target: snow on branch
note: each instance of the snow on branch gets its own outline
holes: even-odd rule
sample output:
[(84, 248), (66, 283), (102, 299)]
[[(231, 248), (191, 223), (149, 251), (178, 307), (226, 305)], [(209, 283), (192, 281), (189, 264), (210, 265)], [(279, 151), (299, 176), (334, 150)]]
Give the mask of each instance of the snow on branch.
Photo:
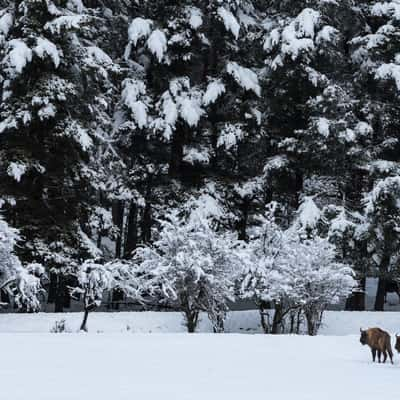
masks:
[(148, 114), (149, 100), (146, 94), (146, 88), (145, 84), (141, 81), (134, 79), (127, 79), (123, 81), (122, 100), (125, 105), (126, 105), (131, 112), (134, 120), (137, 124), (140, 129), (142, 129), (147, 126), (148, 122)]
[(0, 16), (0, 45), (2, 41), (2, 35), (5, 39), (7, 37), (12, 26), (14, 22), (13, 15), (7, 12)]
[[(389, 64), (384, 64), (382, 65), (376, 70), (375, 75), (375, 79), (386, 80), (393, 80), (395, 83), (398, 91), (400, 91), (400, 66), (399, 64), (391, 63), (387, 63)], [(399, 63), (400, 61), (400, 55), (399, 58)]]
[(40, 37), (37, 40), (37, 44), (35, 48), (33, 49), (34, 53), (38, 55), (38, 56), (43, 59), (46, 55), (50, 57), (53, 63), (56, 68), (59, 66), (60, 62), (60, 53), (58, 50), (56, 45), (47, 39)]
[(23, 69), (32, 61), (32, 50), (27, 46), (25, 42), (19, 39), (11, 39), (7, 44), (6, 51), (6, 55), (2, 63), (4, 66), (9, 71), (11, 76), (14, 76), (22, 73)]
[(218, 15), (222, 20), (227, 31), (231, 32), (235, 38), (235, 39), (239, 39), (240, 26), (239, 22), (233, 14), (225, 8), (223, 7), (219, 7), (217, 11)]
[(261, 96), (261, 88), (259, 84), (257, 74), (253, 71), (251, 69), (247, 68), (241, 66), (235, 62), (229, 62), (227, 65), (227, 70), (228, 74), (232, 76), (239, 85), (246, 90), (254, 92), (257, 96)]
[(222, 82), (222, 81), (218, 79), (219, 80), (213, 80), (209, 83), (205, 92), (203, 96), (203, 103), (206, 107), (207, 106), (216, 102), (216, 101), (222, 94), (226, 92), (226, 90), (225, 86)]
[(54, 19), (54, 20), (45, 24), (45, 29), (49, 31), (53, 34), (60, 34), (64, 31), (76, 30), (80, 28), (82, 24), (88, 21), (88, 15), (64, 15), (66, 16), (61, 16)]
[(372, 15), (380, 17), (386, 16), (385, 17), (393, 18), (396, 20), (400, 20), (400, 3), (397, 1), (391, 1), (387, 2), (378, 2), (372, 6), (371, 11)]
[(153, 21), (149, 20), (138, 17), (134, 19), (133, 20), (128, 29), (128, 37), (129, 39), (133, 44), (135, 47), (140, 39), (149, 37), (152, 29)]
[(146, 44), (151, 53), (157, 58), (158, 62), (160, 62), (161, 63), (167, 50), (167, 38), (164, 32), (158, 29), (152, 32), (148, 39)]

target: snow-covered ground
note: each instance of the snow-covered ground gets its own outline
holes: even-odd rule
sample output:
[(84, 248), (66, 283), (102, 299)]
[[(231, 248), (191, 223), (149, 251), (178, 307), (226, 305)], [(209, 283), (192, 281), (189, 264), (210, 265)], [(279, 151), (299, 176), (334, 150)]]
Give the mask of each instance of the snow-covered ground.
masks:
[(157, 400), (239, 400), (250, 399), (309, 400), (375, 400), (379, 398), (398, 399), (400, 370), (399, 359), (396, 354), (395, 365), (371, 364), (369, 349), (361, 346), (356, 335), (348, 336), (321, 336), (315, 337), (299, 336), (187, 334), (122, 334), (118, 333), (60, 334), (40, 333), (22, 334), (1, 333), (0, 338), (1, 345), (0, 382), (1, 398), (9, 400), (130, 400), (134, 399)]
[[(89, 334), (76, 333), (82, 316), (80, 313), (60, 314), (0, 314), (0, 382), (1, 400), (126, 400), (139, 399), (154, 400), (222, 400), (274, 398), (282, 400), (351, 400), (355, 399), (374, 400), (383, 395), (389, 399), (397, 398), (399, 393), (400, 357), (395, 354), (395, 365), (372, 364), (369, 349), (359, 344), (359, 327), (380, 326), (393, 333), (400, 330), (400, 313), (348, 312), (327, 312), (320, 337), (290, 336), (252, 335), (260, 330), (257, 311), (243, 311), (229, 313), (226, 327), (229, 334), (210, 334), (210, 325), (203, 315), (198, 334), (190, 335), (184, 333), (181, 315), (177, 313), (126, 312), (120, 313), (92, 313), (89, 318)], [(48, 332), (56, 321), (64, 318), (72, 333), (54, 334)]]
[[(126, 312), (112, 313), (94, 312), (89, 315), (88, 326), (90, 333), (179, 333), (185, 332), (181, 313), (172, 312)], [(392, 333), (400, 332), (400, 312), (361, 312), (327, 311), (324, 316), (323, 325), (319, 333), (321, 335), (351, 335), (358, 334), (360, 327), (364, 328), (378, 326)], [(37, 314), (0, 314), (0, 333), (49, 333), (55, 322), (65, 318), (67, 328), (72, 332), (78, 332), (83, 313), (65, 313), (61, 314), (49, 313), (39, 313)], [(225, 325), (227, 333), (261, 333), (259, 314), (255, 309), (248, 311), (237, 311), (229, 313)], [(206, 315), (202, 315), (198, 329), (199, 333), (209, 333), (213, 330)]]

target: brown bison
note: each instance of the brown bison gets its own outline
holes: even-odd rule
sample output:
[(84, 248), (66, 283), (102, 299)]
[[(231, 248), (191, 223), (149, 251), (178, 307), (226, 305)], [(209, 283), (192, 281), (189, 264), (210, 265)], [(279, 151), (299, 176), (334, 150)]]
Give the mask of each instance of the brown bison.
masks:
[(400, 352), (400, 336), (396, 334), (396, 341), (395, 348), (399, 354)]
[(378, 360), (380, 364), (382, 353), (384, 357), (383, 362), (384, 364), (387, 359), (388, 354), (393, 365), (393, 354), (391, 346), (391, 339), (389, 334), (385, 331), (379, 328), (372, 328), (365, 330), (360, 329), (361, 334), (360, 341), (362, 345), (368, 345), (371, 349), (373, 361), (374, 363), (376, 358), (376, 353), (378, 353)]

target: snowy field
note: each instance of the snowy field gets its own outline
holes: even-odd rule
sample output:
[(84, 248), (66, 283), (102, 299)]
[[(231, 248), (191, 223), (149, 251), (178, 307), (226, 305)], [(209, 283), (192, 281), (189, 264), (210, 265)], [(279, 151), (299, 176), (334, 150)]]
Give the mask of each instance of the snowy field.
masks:
[[(89, 319), (89, 334), (75, 333), (82, 314), (0, 314), (0, 341), (2, 345), (0, 369), (1, 399), (14, 400), (131, 400), (135, 399), (156, 400), (222, 400), (276, 398), (282, 400), (352, 400), (356, 399), (375, 400), (383, 395), (388, 399), (396, 399), (399, 393), (400, 357), (395, 353), (395, 365), (372, 364), (369, 349), (360, 345), (358, 332), (360, 325), (364, 327), (378, 325), (392, 332), (400, 331), (400, 313), (370, 313), (328, 312), (320, 336), (278, 336), (251, 334), (209, 334), (210, 326), (203, 316), (199, 331), (204, 333), (191, 335), (185, 334), (180, 315), (176, 313), (93, 313)], [(260, 331), (256, 311), (230, 313), (226, 326), (229, 332), (255, 333)], [(73, 333), (53, 334), (48, 331), (62, 316)]]
[(97, 334), (17, 334), (1, 333), (0, 338), (2, 344), (0, 374), (2, 399), (13, 400), (131, 400), (135, 399), (158, 400), (242, 400), (246, 399), (315, 400), (375, 400), (379, 398), (398, 399), (400, 368), (398, 356), (394, 365), (371, 364), (369, 350), (359, 345), (358, 336), (320, 336), (316, 337), (294, 336), (183, 334), (141, 334), (131, 335), (111, 333)]

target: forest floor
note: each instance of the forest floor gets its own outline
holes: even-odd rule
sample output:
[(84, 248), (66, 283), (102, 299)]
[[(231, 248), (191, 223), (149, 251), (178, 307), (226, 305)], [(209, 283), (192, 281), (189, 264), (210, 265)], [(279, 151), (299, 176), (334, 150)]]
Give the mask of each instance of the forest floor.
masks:
[(96, 333), (81, 334), (19, 333), (1, 333), (0, 391), (2, 399), (17, 400), (129, 400), (137, 399), (154, 400), (241, 400), (245, 399), (316, 400), (375, 400), (382, 397), (389, 399), (398, 398), (400, 370), (399, 357), (395, 355), (395, 364), (372, 364), (368, 349), (360, 345), (357, 335), (341, 336), (286, 336), (223, 334), (146, 334)]

